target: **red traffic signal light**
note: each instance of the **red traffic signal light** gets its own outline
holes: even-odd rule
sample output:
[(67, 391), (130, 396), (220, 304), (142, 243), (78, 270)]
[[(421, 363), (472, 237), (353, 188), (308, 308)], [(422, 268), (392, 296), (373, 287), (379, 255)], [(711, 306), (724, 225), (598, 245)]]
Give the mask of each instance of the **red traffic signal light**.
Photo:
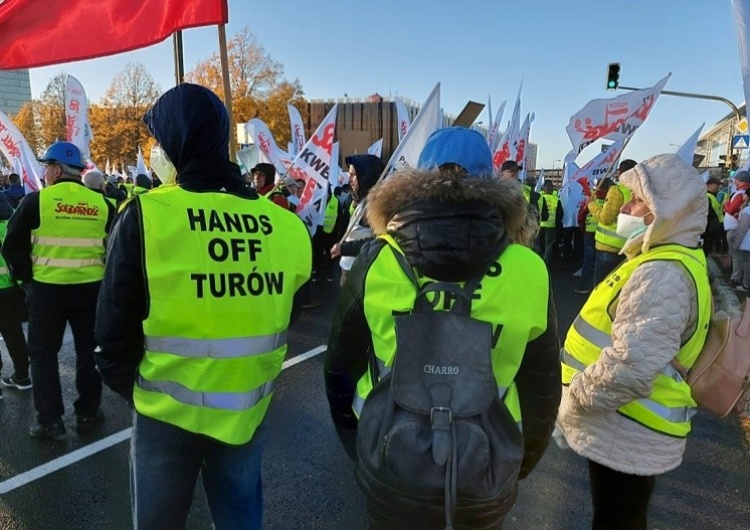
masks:
[(616, 90), (619, 85), (620, 63), (610, 63), (608, 67), (607, 84), (606, 86), (607, 90)]

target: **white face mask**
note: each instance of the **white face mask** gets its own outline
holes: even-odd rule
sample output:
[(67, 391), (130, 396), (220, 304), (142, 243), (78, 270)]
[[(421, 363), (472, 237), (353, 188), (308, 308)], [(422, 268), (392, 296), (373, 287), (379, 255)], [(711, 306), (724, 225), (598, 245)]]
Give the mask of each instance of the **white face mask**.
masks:
[(619, 213), (617, 219), (617, 224), (616, 233), (624, 238), (628, 238), (637, 232), (644, 231), (648, 227), (645, 223), (644, 218), (623, 213)]
[(176, 181), (177, 170), (173, 164), (169, 159), (167, 155), (159, 145), (155, 145), (151, 151), (150, 165), (164, 185), (174, 185)]

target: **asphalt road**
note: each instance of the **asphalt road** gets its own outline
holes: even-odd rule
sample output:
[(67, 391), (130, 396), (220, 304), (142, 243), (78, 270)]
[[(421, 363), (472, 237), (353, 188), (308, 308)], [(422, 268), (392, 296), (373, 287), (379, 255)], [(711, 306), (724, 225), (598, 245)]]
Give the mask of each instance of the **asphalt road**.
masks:
[[(5, 389), (0, 414), (0, 530), (132, 529), (129, 500), (127, 430), (131, 425), (130, 411), (118, 397), (106, 390), (103, 408), (108, 418), (101, 431), (85, 439), (75, 434), (72, 404), (74, 397), (72, 341), (67, 337), (60, 357), (61, 375), (65, 392), (68, 434), (62, 442), (43, 442), (29, 438), (28, 427), (34, 417), (31, 393)], [(279, 378), (268, 420), (268, 437), (264, 460), (265, 522), (268, 530), (310, 529), (355, 530), (367, 528), (363, 502), (353, 477), (353, 467), (341, 448), (329, 417), (322, 376), (323, 353), (287, 367)], [(649, 529), (750, 529), (750, 456), (736, 419), (720, 419), (699, 412), (682, 467), (659, 478), (652, 501)], [(521, 484), (518, 500), (507, 520), (506, 529), (588, 529), (591, 511), (585, 461), (571, 452), (561, 450), (553, 443), (532, 475)], [(306, 311), (290, 332), (290, 360), (326, 343), (337, 283), (316, 283), (322, 306)], [(572, 292), (575, 283), (569, 271), (556, 271), (553, 279), (561, 333), (566, 331), (585, 298)], [(203, 493), (199, 484), (188, 524), (189, 529), (211, 529)], [(11, 367), (4, 344), (0, 343), (7, 375)]]

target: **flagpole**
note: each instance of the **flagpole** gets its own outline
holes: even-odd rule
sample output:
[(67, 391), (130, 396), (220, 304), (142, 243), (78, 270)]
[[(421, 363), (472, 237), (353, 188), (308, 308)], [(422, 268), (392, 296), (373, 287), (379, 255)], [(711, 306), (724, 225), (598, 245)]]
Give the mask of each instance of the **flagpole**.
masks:
[(236, 152), (235, 129), (232, 106), (232, 98), (228, 64), (228, 57), (226, 41), (226, 33), (224, 23), (218, 26), (218, 32), (220, 52), (224, 98), (224, 102), (229, 115), (230, 125), (229, 138), (230, 136), (229, 149), (230, 160), (236, 163)]
[(182, 84), (184, 81), (184, 62), (183, 55), (182, 32), (183, 31), (179, 30), (173, 34), (173, 42), (175, 62), (175, 75), (176, 85)]

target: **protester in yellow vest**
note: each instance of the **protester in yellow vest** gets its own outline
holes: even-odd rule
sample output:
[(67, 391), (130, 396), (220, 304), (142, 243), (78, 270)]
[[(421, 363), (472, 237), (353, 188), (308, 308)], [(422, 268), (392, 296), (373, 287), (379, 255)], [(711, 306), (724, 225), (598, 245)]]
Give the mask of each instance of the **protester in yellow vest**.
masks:
[(546, 204), (548, 212), (548, 216), (546, 220), (540, 221), (540, 231), (539, 235), (540, 243), (540, 247), (544, 260), (548, 267), (551, 266), (557, 245), (557, 226), (559, 217), (562, 213), (562, 208), (560, 207), (560, 200), (554, 192), (554, 187), (552, 181), (544, 181), (544, 187), (540, 197)]
[(316, 282), (325, 277), (328, 282), (334, 281), (334, 259), (331, 254), (331, 250), (337, 240), (337, 234), (334, 233), (339, 212), (339, 203), (338, 199), (332, 192), (330, 184), (327, 191), (327, 200), (322, 225), (318, 225), (312, 240), (313, 250), (313, 264), (312, 281)]
[(100, 409), (102, 385), (94, 363), (94, 323), (98, 292), (104, 272), (105, 240), (115, 217), (115, 209), (102, 195), (85, 187), (81, 180), (81, 172), (84, 168), (79, 149), (71, 143), (58, 142), (51, 145), (40, 160), (45, 167), (44, 177), (47, 187), (27, 194), (9, 222), (2, 250), (14, 280), (28, 284), (27, 300), (29, 313), (28, 328), (28, 349), (37, 422), (30, 428), (30, 435), (36, 438), (59, 439), (67, 432), (62, 419), (65, 412), (58, 370), (58, 356), (67, 323), (71, 326), (76, 350), (76, 388), (79, 396), (73, 404), (77, 420), (76, 431), (80, 434), (92, 433), (103, 421), (105, 417)]
[(131, 196), (139, 195), (140, 194), (145, 193), (152, 189), (153, 184), (150, 178), (145, 174), (137, 174), (134, 187), (132, 189)]
[[(32, 384), (29, 374), (29, 364), (26, 341), (22, 325), (22, 316), (25, 311), (24, 302), (24, 292), (11, 277), (8, 266), (0, 254), (0, 335), (5, 343), (14, 368), (14, 372), (0, 380), (3, 386), (23, 390), (31, 389)], [(13, 215), (13, 209), (5, 193), (0, 193), (0, 251), (5, 236), (8, 219)], [(0, 358), (0, 370), (3, 362)], [(3, 393), (0, 389), (0, 399)]]
[[(596, 285), (624, 260), (624, 255), (619, 254), (625, 239), (616, 233), (617, 216), (623, 204), (630, 200), (630, 192), (625, 185), (618, 183), (609, 187), (603, 206), (599, 205), (592, 196), (588, 200), (589, 211), (597, 222), (597, 228), (595, 236), (596, 258), (594, 277), (594, 284)], [(635, 160), (627, 159), (620, 163), (614, 176), (616, 180), (622, 174), (636, 165)]]
[(696, 169), (670, 153), (651, 158), (622, 174), (622, 183), (632, 190), (632, 199), (623, 206), (617, 222), (617, 234), (627, 238), (623, 251), (628, 260), (596, 287), (569, 330), (561, 354), (564, 390), (558, 420), (561, 437), (576, 453), (588, 459), (593, 505), (593, 528), (646, 529), (648, 504), (656, 477), (680, 466), (696, 405), (687, 384), (671, 364), (674, 359), (689, 370), (704, 344), (711, 313), (711, 294), (705, 257), (698, 244), (708, 210), (704, 184)]
[[(589, 294), (592, 290), (594, 286), (594, 273), (596, 257), (595, 237), (598, 225), (596, 218), (591, 214), (588, 207), (588, 203), (583, 203), (578, 212), (578, 222), (583, 234), (583, 260), (580, 283), (575, 292), (581, 294)], [(595, 193), (595, 201), (600, 208), (604, 203), (606, 195), (613, 181), (608, 178), (598, 184)]]
[[(497, 333), (491, 354), (496, 383), (510, 413), (522, 429), (525, 445), (521, 478), (530, 474), (546, 448), (559, 401), (559, 382), (552, 379), (558, 373), (556, 323), (547, 270), (539, 256), (528, 248), (535, 231), (526, 229), (527, 207), (517, 180), (492, 179), (492, 158), (485, 139), (476, 131), (457, 127), (438, 130), (429, 138), (419, 160), (420, 170), (402, 170), (369, 191), (367, 217), (376, 239), (364, 245), (343, 288), (334, 317), (325, 368), (326, 387), (334, 423), (350, 458), (355, 456), (353, 446), (362, 406), (376, 383), (390, 372), (396, 351), (395, 316), (409, 312), (413, 308), (417, 290), (397, 260), (396, 253), (402, 253), (423, 285), (431, 280), (458, 283), (487, 270), (475, 295), (470, 316), (489, 323)], [(379, 529), (416, 528), (444, 528), (446, 513), (441, 498), (430, 501), (396, 498), (379, 498), (377, 506), (368, 502), (371, 525)], [(456, 510), (456, 528), (498, 527), (512, 503), (497, 498), (497, 502)]]
[(287, 339), (295, 295), (311, 274), (311, 252), (308, 233), (302, 221), (294, 214), (261, 197), (243, 181), (238, 165), (229, 161), (229, 115), (214, 92), (194, 84), (181, 84), (162, 95), (143, 119), (163, 151), (162, 166), (172, 164), (175, 169), (155, 168), (158, 175), (176, 173), (176, 185), (164, 186), (133, 198), (120, 215), (117, 230), (111, 241), (97, 319), (97, 337), (102, 350), (97, 359), (104, 381), (135, 406), (131, 456), (132, 508), (135, 528), (184, 528), (198, 476), (202, 474), (204, 489), (215, 528), (262, 528), (261, 458), (265, 428), (264, 420), (287, 349)]

